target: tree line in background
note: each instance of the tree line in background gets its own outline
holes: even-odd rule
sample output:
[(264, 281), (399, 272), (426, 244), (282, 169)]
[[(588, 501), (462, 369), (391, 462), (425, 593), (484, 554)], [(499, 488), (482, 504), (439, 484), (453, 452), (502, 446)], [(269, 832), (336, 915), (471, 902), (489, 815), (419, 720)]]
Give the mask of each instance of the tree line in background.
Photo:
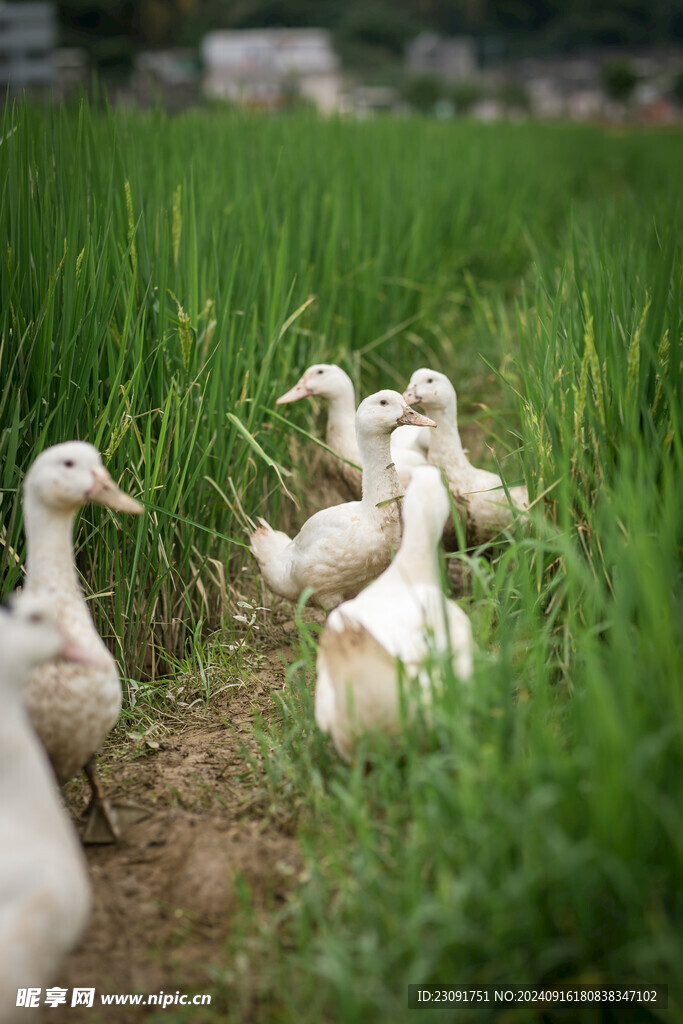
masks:
[(481, 57), (556, 52), (566, 52), (585, 46), (631, 46), (683, 42), (683, 4), (678, 0), (118, 0), (65, 0), (58, 5), (63, 44), (85, 47), (100, 67), (115, 63), (134, 47), (196, 46), (207, 32), (220, 28), (311, 26), (331, 29), (338, 51), (346, 65), (372, 65), (399, 59), (408, 39), (424, 29), (450, 35), (471, 35), (480, 41)]

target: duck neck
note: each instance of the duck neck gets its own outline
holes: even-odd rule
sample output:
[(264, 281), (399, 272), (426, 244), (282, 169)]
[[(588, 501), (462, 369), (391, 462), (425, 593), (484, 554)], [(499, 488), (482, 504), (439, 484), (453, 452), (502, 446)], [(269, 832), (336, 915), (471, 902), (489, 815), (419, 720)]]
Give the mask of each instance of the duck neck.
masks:
[(401, 545), (390, 570), (412, 585), (432, 585), (440, 588), (441, 582), (438, 551), (438, 539), (440, 532), (435, 536), (425, 523), (423, 517), (410, 517), (404, 514), (403, 535)]
[(27, 541), (27, 565), (26, 584), (32, 588), (48, 585), (54, 586), (55, 582), (59, 580), (60, 589), (80, 592), (74, 557), (73, 534), (75, 512), (50, 509), (29, 500), (24, 504), (24, 516)]
[(362, 469), (362, 501), (365, 506), (374, 507), (387, 500), (398, 497), (401, 493), (401, 485), (391, 456), (390, 433), (368, 436), (359, 431), (357, 439)]
[(30, 723), (21, 697), (20, 682), (26, 672), (15, 666), (16, 674), (12, 681), (12, 692), (3, 694), (0, 710), (0, 801), (10, 820), (23, 820), (32, 831), (40, 829), (45, 835), (49, 834), (51, 847), (58, 851), (62, 843), (62, 837), (69, 833), (68, 843), (74, 843), (64, 820), (64, 809), (56, 798), (56, 781), (41, 744)]
[(430, 463), (439, 466), (443, 466), (452, 463), (464, 466), (469, 464), (462, 445), (457, 423), (457, 406), (454, 400), (452, 406), (441, 409), (427, 409), (427, 415), (434, 420), (437, 425), (430, 433), (430, 440), (428, 458)]
[[(21, 697), (21, 686), (25, 672), (25, 668), (21, 669), (10, 656), (9, 661), (4, 664), (2, 707), (0, 714), (0, 766), (15, 764), (15, 758), (21, 753), (23, 736), (21, 731), (27, 729), (26, 714)], [(5, 779), (17, 778), (10, 771), (0, 770), (0, 778)], [(6, 650), (3, 655), (7, 657)]]
[(354, 423), (355, 417), (355, 396), (353, 384), (349, 378), (340, 394), (336, 394), (328, 399), (328, 414), (326, 432), (326, 443), (343, 457), (358, 462), (358, 448), (356, 440)]

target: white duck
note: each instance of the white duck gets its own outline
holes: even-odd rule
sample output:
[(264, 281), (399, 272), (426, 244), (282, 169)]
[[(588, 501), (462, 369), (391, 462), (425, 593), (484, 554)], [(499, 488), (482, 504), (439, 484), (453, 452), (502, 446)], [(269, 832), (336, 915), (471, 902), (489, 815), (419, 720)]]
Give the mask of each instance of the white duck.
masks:
[[(338, 471), (353, 496), (359, 498), (361, 494), (360, 456), (355, 431), (355, 391), (351, 379), (343, 369), (335, 364), (315, 364), (308, 368), (294, 387), (275, 401), (277, 405), (294, 402), (300, 399), (315, 396), (325, 399), (328, 403), (328, 413), (325, 442), (339, 456)], [(395, 430), (391, 439), (391, 453), (402, 487), (407, 487), (413, 469), (417, 466), (426, 464), (429, 441), (429, 430), (411, 425), (402, 425)]]
[(0, 609), (0, 1021), (23, 1020), (28, 1010), (16, 1006), (18, 989), (48, 985), (53, 981), (63, 959), (83, 934), (90, 914), (91, 896), (89, 878), (81, 845), (60, 798), (53, 773), (45, 753), (30, 724), (22, 699), (22, 680), (31, 668), (58, 656), (81, 659), (88, 656), (67, 642), (52, 612), (41, 599), (25, 598), (18, 607)]
[(42, 451), (30, 468), (24, 484), (23, 505), (27, 544), (27, 570), (24, 588), (17, 600), (20, 605), (24, 596), (40, 595), (52, 604), (60, 625), (69, 640), (89, 653), (90, 665), (69, 665), (53, 661), (31, 672), (25, 683), (25, 702), (34, 727), (45, 747), (61, 785), (84, 767), (91, 784), (93, 799), (83, 838), (89, 841), (102, 841), (107, 834), (116, 839), (118, 830), (112, 810), (108, 807), (96, 776), (93, 756), (119, 717), (122, 697), (117, 664), (96, 630), (77, 578), (72, 539), (75, 516), (79, 507), (89, 500), (121, 512), (142, 513), (142, 506), (119, 489), (103, 465), (98, 450), (90, 444), (76, 441), (59, 444)]
[(356, 597), (331, 612), (320, 642), (315, 700), (315, 719), (322, 730), (330, 734), (341, 756), (350, 761), (357, 737), (366, 730), (378, 729), (393, 735), (400, 728), (398, 668), (396, 658), (403, 663), (409, 677), (417, 674), (426, 697), (430, 692), (430, 676), (419, 668), (429, 652), (452, 651), (454, 670), (461, 679), (468, 679), (472, 672), (472, 633), (468, 617), (458, 605), (445, 597), (441, 589), (437, 548), (449, 511), (449, 499), (437, 467), (428, 466), (416, 469), (403, 501), (403, 538), (399, 552), (387, 570)]
[(399, 394), (390, 390), (383, 390), (365, 399), (356, 412), (356, 429), (363, 473), (362, 499), (323, 509), (308, 519), (293, 540), (283, 532), (276, 532), (263, 520), (251, 537), (251, 548), (269, 588), (281, 596), (296, 601), (306, 586), (314, 589), (316, 602), (326, 607), (333, 606), (354, 595), (389, 565), (392, 551), (399, 547), (401, 529), (399, 502), (401, 488), (390, 451), (390, 433), (400, 424), (432, 425), (432, 421), (408, 408)]
[(411, 405), (420, 403), (439, 428), (430, 435), (429, 462), (444, 469), (454, 499), (464, 515), (467, 543), (475, 545), (484, 543), (513, 523), (514, 517), (528, 507), (528, 493), (525, 486), (509, 487), (510, 502), (507, 496), (501, 479), (497, 474), (472, 466), (463, 449), (457, 425), (457, 399), (454, 387), (444, 374), (428, 369), (420, 369), (413, 374), (403, 398)]

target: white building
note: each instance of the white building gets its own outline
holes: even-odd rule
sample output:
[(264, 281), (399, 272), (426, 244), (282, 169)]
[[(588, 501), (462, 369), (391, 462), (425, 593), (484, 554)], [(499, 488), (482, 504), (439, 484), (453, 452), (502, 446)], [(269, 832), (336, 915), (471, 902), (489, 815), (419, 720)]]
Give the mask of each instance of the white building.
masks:
[(427, 75), (442, 78), (448, 81), (457, 81), (473, 79), (477, 76), (478, 66), (475, 43), (471, 37), (451, 37), (441, 36), (431, 32), (422, 32), (410, 41), (406, 49), (406, 63), (409, 72), (414, 75)]
[(329, 33), (321, 29), (250, 29), (212, 32), (205, 37), (202, 44), (202, 54), (204, 65), (204, 91), (207, 96), (252, 106), (275, 107), (282, 105), (288, 97), (294, 96), (309, 100), (322, 112), (326, 113), (338, 110), (342, 83), (338, 59), (331, 45)]
[(54, 82), (53, 54), (57, 39), (55, 6), (52, 2), (0, 3), (0, 89), (4, 90), (9, 86), (11, 92), (37, 87), (49, 88)]

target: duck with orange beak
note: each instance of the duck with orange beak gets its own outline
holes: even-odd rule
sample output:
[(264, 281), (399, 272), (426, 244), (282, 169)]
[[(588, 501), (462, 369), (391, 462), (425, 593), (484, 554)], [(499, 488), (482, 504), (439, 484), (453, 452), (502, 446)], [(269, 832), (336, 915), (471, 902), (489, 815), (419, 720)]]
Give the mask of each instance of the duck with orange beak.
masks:
[(460, 511), (468, 545), (485, 545), (511, 527), (517, 519), (522, 520), (529, 503), (527, 488), (523, 484), (507, 488), (499, 475), (472, 465), (462, 445), (458, 429), (456, 392), (450, 380), (442, 373), (426, 368), (414, 371), (403, 397), (409, 405), (420, 404), (425, 411), (437, 424), (438, 428), (431, 436), (428, 455), (429, 462), (441, 468), (445, 473), (454, 502)]
[(402, 488), (392, 458), (390, 439), (392, 431), (402, 424), (434, 427), (434, 422), (410, 409), (396, 391), (384, 390), (366, 398), (359, 406), (355, 418), (357, 439), (363, 471), (361, 500), (344, 503), (321, 510), (307, 520), (294, 539), (282, 532), (273, 530), (264, 520), (251, 537), (251, 548), (267, 585), (273, 592), (294, 602), (306, 587), (313, 588), (315, 601), (324, 607), (330, 608), (355, 595), (389, 565), (392, 555), (399, 547), (401, 534), (400, 503)]
[[(295, 386), (276, 400), (277, 405), (293, 403), (301, 399), (318, 397), (327, 402), (328, 408), (325, 442), (336, 455), (335, 475), (341, 477), (352, 498), (360, 498), (362, 486), (361, 463), (355, 428), (356, 401), (353, 382), (346, 372), (336, 364), (314, 364), (307, 369)], [(407, 487), (414, 469), (421, 465), (425, 465), (429, 431), (413, 424), (401, 424), (391, 434), (391, 455), (403, 490)], [(415, 444), (419, 441), (425, 442), (424, 450)]]
[(73, 531), (76, 513), (83, 504), (91, 501), (119, 512), (141, 514), (143, 506), (120, 489), (102, 463), (100, 454), (92, 444), (75, 441), (49, 447), (36, 458), (25, 479), (23, 498), (24, 517), (27, 540), (26, 583), (16, 599), (17, 603), (39, 597), (51, 606), (68, 644), (81, 652), (80, 664), (51, 660), (30, 672), (24, 684), (25, 702), (31, 721), (45, 748), (60, 785), (84, 768), (91, 784), (92, 799), (84, 833), (87, 842), (114, 841), (120, 833), (114, 810), (108, 805), (95, 772), (94, 755), (117, 720), (122, 700), (118, 666), (98, 633), (80, 587), (74, 558)]

